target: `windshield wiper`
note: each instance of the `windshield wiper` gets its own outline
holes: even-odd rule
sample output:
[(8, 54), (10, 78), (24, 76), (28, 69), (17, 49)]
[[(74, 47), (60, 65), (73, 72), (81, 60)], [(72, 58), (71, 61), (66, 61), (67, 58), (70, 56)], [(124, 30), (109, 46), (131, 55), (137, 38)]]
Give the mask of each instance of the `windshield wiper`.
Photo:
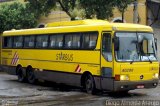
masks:
[[(149, 56), (147, 56), (147, 57), (150, 63), (152, 63), (152, 61), (150, 60)], [(148, 54), (147, 54), (148, 55)]]

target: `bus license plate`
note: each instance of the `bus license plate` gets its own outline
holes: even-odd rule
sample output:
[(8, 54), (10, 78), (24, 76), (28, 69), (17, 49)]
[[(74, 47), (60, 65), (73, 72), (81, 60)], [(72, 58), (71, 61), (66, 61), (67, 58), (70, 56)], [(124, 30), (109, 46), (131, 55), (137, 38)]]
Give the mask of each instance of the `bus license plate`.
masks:
[(139, 89), (143, 89), (144, 87), (144, 85), (137, 85), (138, 90)]

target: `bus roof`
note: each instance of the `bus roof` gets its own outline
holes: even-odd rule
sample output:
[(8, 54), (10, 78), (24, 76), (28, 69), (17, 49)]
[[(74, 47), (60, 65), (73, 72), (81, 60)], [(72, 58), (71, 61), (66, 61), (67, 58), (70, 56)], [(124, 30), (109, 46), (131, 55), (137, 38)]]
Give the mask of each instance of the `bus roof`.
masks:
[(85, 25), (96, 25), (105, 24), (109, 24), (109, 22), (108, 21), (100, 20), (94, 20), (89, 19), (85, 20), (81, 20), (71, 21), (57, 22), (50, 23), (45, 26), (48, 27), (54, 27), (67, 26), (72, 26)]
[(45, 26), (47, 27), (41, 28), (24, 29), (19, 30), (15, 30), (5, 31), (3, 32), (3, 36), (7, 35), (11, 36), (12, 35), (22, 35), (37, 34), (41, 34), (58, 33), (72, 32), (85, 31), (98, 31), (100, 29), (107, 31), (132, 31), (149, 32), (153, 32), (152, 28), (148, 26), (136, 24), (122, 23), (109, 23), (108, 21), (102, 20), (78, 20), (76, 21), (72, 21), (58, 22), (50, 23)]

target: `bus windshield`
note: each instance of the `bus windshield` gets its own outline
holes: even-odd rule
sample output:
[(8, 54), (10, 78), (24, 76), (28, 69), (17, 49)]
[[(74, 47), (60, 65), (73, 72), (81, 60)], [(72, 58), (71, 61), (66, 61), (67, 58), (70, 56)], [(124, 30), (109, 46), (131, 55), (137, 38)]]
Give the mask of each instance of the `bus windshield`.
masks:
[(118, 49), (114, 51), (116, 52), (115, 53), (117, 61), (133, 61), (131, 62), (138, 61), (149, 61), (151, 62), (157, 60), (156, 54), (156, 50), (155, 47), (154, 38), (152, 33), (135, 33), (121, 32), (117, 32), (116, 34), (116, 38), (118, 42), (118, 43), (114, 45), (117, 45)]

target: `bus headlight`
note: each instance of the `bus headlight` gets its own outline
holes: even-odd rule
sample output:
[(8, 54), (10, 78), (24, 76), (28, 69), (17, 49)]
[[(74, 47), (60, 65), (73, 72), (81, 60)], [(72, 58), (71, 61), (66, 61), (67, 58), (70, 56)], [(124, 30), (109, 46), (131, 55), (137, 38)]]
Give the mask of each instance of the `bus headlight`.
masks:
[(159, 74), (158, 73), (154, 73), (156, 74), (153, 74), (153, 78), (157, 78), (158, 79), (159, 78)]
[(120, 75), (120, 80), (124, 81), (125, 80), (129, 80), (129, 76), (127, 75)]

